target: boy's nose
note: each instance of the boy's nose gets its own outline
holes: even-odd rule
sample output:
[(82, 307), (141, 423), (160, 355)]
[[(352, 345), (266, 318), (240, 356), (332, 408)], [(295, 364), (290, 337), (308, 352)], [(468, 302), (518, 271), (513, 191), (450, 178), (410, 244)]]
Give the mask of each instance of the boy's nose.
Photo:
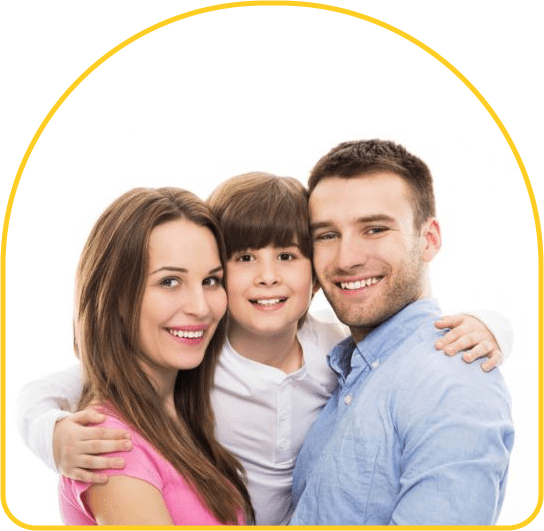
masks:
[(280, 282), (281, 278), (278, 272), (276, 267), (271, 263), (263, 263), (260, 268), (257, 275), (256, 279), (256, 283), (269, 286), (274, 285)]

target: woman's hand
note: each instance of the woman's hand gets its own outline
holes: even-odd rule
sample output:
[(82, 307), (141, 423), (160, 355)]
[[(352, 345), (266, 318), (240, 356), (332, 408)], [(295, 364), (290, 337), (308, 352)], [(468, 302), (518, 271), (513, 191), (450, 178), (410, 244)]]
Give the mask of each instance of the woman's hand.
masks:
[(470, 363), (479, 358), (486, 357), (488, 358), (481, 366), (484, 371), (489, 372), (503, 361), (503, 355), (497, 342), (493, 335), (483, 322), (476, 318), (465, 314), (458, 314), (451, 316), (444, 316), (434, 324), (438, 329), (451, 328), (443, 337), (436, 341), (435, 346), (438, 350), (444, 350), (445, 354), (452, 356), (464, 350), (463, 361)]
[(53, 436), (53, 449), (56, 466), (61, 474), (70, 478), (91, 483), (105, 483), (108, 479), (107, 475), (98, 473), (92, 470), (113, 468), (120, 469), (124, 467), (124, 459), (101, 456), (100, 454), (112, 452), (126, 451), (131, 449), (130, 434), (124, 430), (108, 428), (87, 426), (90, 424), (96, 424), (104, 421), (106, 417), (91, 407), (62, 419), (56, 423)]

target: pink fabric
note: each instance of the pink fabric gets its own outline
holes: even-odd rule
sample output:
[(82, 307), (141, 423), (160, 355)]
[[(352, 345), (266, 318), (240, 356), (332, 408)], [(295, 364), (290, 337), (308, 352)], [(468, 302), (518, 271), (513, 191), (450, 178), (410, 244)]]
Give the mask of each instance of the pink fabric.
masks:
[[(103, 471), (110, 476), (118, 475), (134, 477), (145, 481), (156, 487), (162, 494), (173, 521), (174, 525), (222, 525), (202, 502), (183, 477), (159, 452), (130, 427), (120, 420), (108, 415), (107, 420), (98, 426), (119, 428), (129, 431), (132, 436), (133, 449), (128, 452), (121, 452), (106, 454), (112, 457), (122, 457), (126, 463), (124, 469), (110, 469)], [(98, 525), (91, 512), (84, 502), (84, 492), (93, 485), (61, 476), (59, 489), (61, 514), (65, 525)], [(239, 525), (245, 524), (240, 514), (237, 521)]]

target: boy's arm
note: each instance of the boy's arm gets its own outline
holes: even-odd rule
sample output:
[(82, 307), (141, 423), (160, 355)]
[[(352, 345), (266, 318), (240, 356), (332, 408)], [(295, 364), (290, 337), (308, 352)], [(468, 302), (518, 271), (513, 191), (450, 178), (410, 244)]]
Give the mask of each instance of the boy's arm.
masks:
[(80, 367), (76, 365), (26, 385), (18, 394), (18, 427), (25, 444), (50, 468), (72, 478), (94, 483), (107, 481), (107, 477), (102, 474), (93, 473), (91, 469), (120, 468), (124, 466), (123, 460), (99, 457), (96, 454), (130, 449), (129, 435), (124, 430), (88, 426), (88, 424), (102, 422), (105, 416), (91, 408), (74, 414), (82, 392), (82, 382)]
[(53, 438), (53, 432), (57, 421), (69, 416), (71, 412), (76, 410), (82, 390), (81, 378), (79, 365), (75, 365), (66, 369), (27, 384), (19, 391), (17, 403), (17, 421), (19, 432), (27, 446), (36, 455), (51, 469), (56, 470), (52, 444)]
[(469, 363), (481, 357), (489, 358), (482, 364), (482, 369), (487, 372), (499, 365), (508, 357), (512, 349), (513, 341), (513, 333), (510, 321), (504, 316), (499, 313), (489, 310), (445, 316), (435, 323), (438, 329), (448, 328), (452, 329), (435, 343), (437, 349), (444, 350), (447, 355), (453, 355), (464, 350), (463, 359)]

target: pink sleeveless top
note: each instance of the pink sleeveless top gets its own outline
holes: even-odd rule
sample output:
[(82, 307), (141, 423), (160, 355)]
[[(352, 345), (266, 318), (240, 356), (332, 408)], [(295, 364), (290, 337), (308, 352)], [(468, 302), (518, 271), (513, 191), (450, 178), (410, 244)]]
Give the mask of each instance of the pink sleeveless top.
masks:
[[(108, 469), (103, 472), (110, 476), (119, 475), (137, 478), (145, 481), (156, 487), (161, 492), (174, 524), (175, 525), (222, 525), (202, 502), (199, 497), (178, 471), (149, 443), (130, 427), (116, 418), (108, 416), (106, 421), (97, 426), (125, 429), (131, 433), (133, 446), (131, 451), (106, 454), (110, 457), (122, 457), (126, 463), (123, 469)], [(65, 525), (98, 525), (87, 505), (84, 500), (84, 492), (93, 485), (61, 476), (59, 489), (61, 514)], [(238, 518), (238, 525), (244, 525), (243, 515), (239, 511)]]

